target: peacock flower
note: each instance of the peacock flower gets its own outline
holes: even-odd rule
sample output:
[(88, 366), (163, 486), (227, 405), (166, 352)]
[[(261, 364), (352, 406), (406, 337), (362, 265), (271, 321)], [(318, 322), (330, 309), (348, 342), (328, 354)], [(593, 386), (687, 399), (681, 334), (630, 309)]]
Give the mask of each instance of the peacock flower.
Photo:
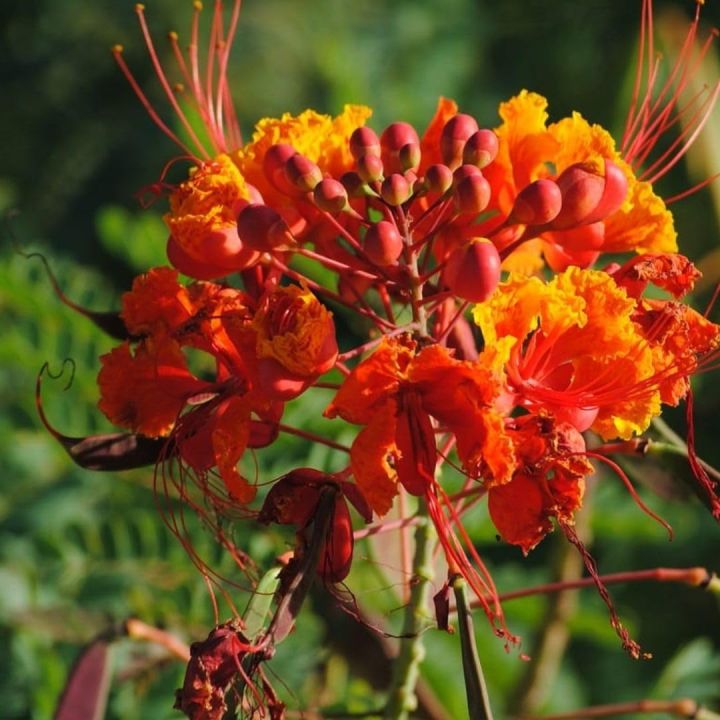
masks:
[(163, 217), (171, 235), (168, 242), (168, 256), (176, 267), (190, 276), (205, 279), (221, 276), (250, 267), (260, 259), (260, 253), (244, 244), (237, 231), (237, 216), (241, 209), (247, 205), (251, 195), (245, 179), (228, 155), (220, 155), (211, 161), (205, 162), (191, 170), (190, 177), (176, 188), (170, 196), (170, 211)]
[(253, 328), (256, 334), (255, 352), (260, 385), (267, 394), (280, 399), (288, 399), (297, 395), (319, 376), (331, 369), (335, 363), (338, 352), (332, 315), (308, 289), (292, 285), (269, 292), (261, 302), (253, 320)]
[(178, 343), (166, 334), (146, 338), (134, 350), (129, 342), (125, 342), (100, 358), (102, 368), (97, 376), (101, 396), (99, 407), (109, 420), (119, 426), (150, 437), (167, 436), (172, 429), (189, 398), (208, 389), (208, 383), (198, 379), (188, 369), (186, 359)]
[[(516, 395), (515, 403), (533, 412), (550, 415), (557, 421), (569, 423), (581, 431), (590, 428), (606, 440), (617, 438), (627, 439), (644, 431), (659, 412), (661, 402), (676, 404), (687, 387), (687, 379), (697, 366), (698, 358), (711, 351), (717, 345), (719, 328), (684, 306), (682, 310), (669, 301), (647, 301), (631, 297), (608, 273), (571, 267), (548, 282), (536, 278), (512, 279), (502, 284), (490, 300), (474, 308), (474, 319), (481, 329), (487, 347), (507, 342), (506, 370), (509, 387)], [(672, 323), (666, 316), (679, 318)]]
[(508, 432), (516, 449), (518, 466), (510, 482), (490, 487), (488, 491), (488, 507), (491, 519), (504, 540), (521, 548), (526, 555), (553, 529), (552, 518), (572, 525), (574, 512), (581, 507), (585, 488), (585, 477), (593, 473), (594, 468), (585, 455), (586, 449), (583, 437), (573, 426), (566, 423), (556, 424), (553, 420), (532, 415), (526, 415), (516, 419)]
[(234, 158), (246, 181), (258, 189), (265, 203), (280, 208), (288, 204), (287, 199), (268, 179), (265, 169), (265, 155), (275, 145), (289, 145), (298, 153), (317, 165), (322, 174), (339, 177), (352, 167), (352, 157), (348, 145), (349, 139), (354, 130), (363, 126), (372, 113), (369, 107), (357, 105), (346, 105), (342, 113), (335, 118), (309, 109), (296, 116), (286, 113), (279, 118), (264, 118), (257, 123), (251, 141), (240, 150)]

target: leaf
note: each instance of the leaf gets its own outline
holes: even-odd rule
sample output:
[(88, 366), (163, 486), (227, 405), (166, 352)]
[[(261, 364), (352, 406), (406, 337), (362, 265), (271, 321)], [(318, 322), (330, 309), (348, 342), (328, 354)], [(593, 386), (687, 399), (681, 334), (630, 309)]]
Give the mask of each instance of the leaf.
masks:
[(252, 642), (264, 627), (266, 618), (272, 602), (273, 597), (280, 583), (279, 574), (283, 568), (275, 567), (266, 573), (260, 580), (248, 603), (243, 619), (245, 624), (244, 631)]
[(55, 720), (77, 720), (81, 718), (88, 720), (101, 720), (105, 713), (109, 693), (110, 683), (109, 648), (107, 643), (103, 640), (97, 640), (87, 647), (79, 657), (69, 677), (55, 714)]

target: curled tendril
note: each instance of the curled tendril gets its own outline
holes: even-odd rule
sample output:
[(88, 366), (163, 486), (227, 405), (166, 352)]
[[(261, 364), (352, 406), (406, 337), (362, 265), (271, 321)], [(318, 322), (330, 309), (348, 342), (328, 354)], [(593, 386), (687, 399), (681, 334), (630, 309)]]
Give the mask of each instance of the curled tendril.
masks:
[(65, 373), (65, 370), (68, 365), (71, 369), (69, 379), (62, 391), (67, 391), (72, 385), (74, 381), (76, 370), (76, 364), (75, 360), (67, 356), (62, 362), (59, 372), (55, 373), (51, 372), (49, 360), (43, 364), (38, 374), (38, 384), (44, 374), (52, 380), (58, 380), (62, 378)]

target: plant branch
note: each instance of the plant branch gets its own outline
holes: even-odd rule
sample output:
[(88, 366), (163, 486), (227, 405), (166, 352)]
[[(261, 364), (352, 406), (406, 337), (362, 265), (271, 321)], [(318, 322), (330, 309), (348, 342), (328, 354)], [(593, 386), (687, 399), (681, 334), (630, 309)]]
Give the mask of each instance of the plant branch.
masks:
[(406, 605), (399, 653), (394, 663), (393, 676), (383, 717), (387, 720), (408, 720), (410, 712), (414, 711), (418, 705), (415, 687), (418, 680), (420, 665), (426, 654), (421, 634), (429, 619), (426, 609), (428, 605), (430, 588), (433, 575), (431, 552), (433, 532), (432, 525), (427, 521), (426, 510), (422, 506), (417, 512), (424, 515), (415, 532), (415, 550), (413, 562), (413, 584), (408, 605)]
[(720, 720), (720, 715), (699, 705), (696, 701), (689, 699), (667, 701), (649, 700), (594, 706), (565, 713), (542, 716), (519, 716), (514, 720), (582, 720), (588, 718), (601, 718), (627, 714), (664, 713), (677, 717), (695, 720)]

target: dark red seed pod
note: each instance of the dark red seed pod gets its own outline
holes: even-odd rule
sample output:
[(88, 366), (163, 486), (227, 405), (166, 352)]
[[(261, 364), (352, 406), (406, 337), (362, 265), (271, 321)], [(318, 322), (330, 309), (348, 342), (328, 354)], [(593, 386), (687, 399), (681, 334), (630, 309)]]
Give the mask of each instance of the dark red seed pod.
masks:
[(554, 181), (546, 179), (541, 179), (527, 185), (518, 195), (508, 219), (508, 224), (543, 225), (552, 221), (559, 214), (562, 204), (562, 194), (560, 189)]
[(433, 164), (426, 171), (424, 179), (426, 189), (430, 192), (444, 194), (452, 186), (453, 180), (453, 174), (448, 166), (441, 164)]
[(333, 213), (340, 212), (348, 206), (348, 193), (344, 185), (339, 181), (332, 178), (325, 178), (314, 188), (313, 197), (315, 204), (322, 210)]
[(497, 249), (490, 240), (483, 238), (477, 238), (472, 240), (467, 244), (452, 251), (448, 258), (443, 275), (445, 283), (454, 294), (463, 299), (473, 302), (483, 302), (491, 296), (499, 283), (501, 270), (501, 260)]
[(372, 183), (383, 179), (384, 173), (384, 168), (383, 163), (380, 157), (376, 155), (364, 155), (358, 159), (356, 163), (358, 175), (366, 183)]
[(404, 171), (399, 155), (403, 147), (409, 144), (413, 144), (419, 147), (420, 143), (419, 137), (416, 131), (410, 124), (402, 122), (397, 122), (388, 126), (383, 132), (380, 138), (382, 160), (387, 173), (400, 172)]
[(482, 213), (487, 207), (491, 198), (491, 187), (488, 181), (480, 174), (464, 177), (455, 187), (454, 195), (455, 205), (459, 212), (464, 213)]
[(380, 141), (376, 133), (370, 127), (360, 127), (355, 130), (350, 137), (349, 144), (350, 152), (356, 160), (368, 155), (379, 156), (381, 152)]
[(284, 168), (287, 178), (294, 187), (301, 192), (311, 192), (323, 178), (322, 172), (316, 164), (303, 155), (297, 153), (286, 160)]
[(480, 129), (471, 135), (465, 144), (463, 151), (463, 162), (474, 165), (481, 169), (492, 163), (497, 155), (499, 144), (497, 136), (492, 130), (486, 129)]
[(410, 198), (412, 194), (412, 187), (406, 178), (402, 174), (394, 173), (383, 181), (380, 192), (381, 196), (386, 203), (391, 206), (400, 206)]
[(391, 265), (395, 263), (401, 254), (403, 247), (403, 242), (402, 237), (394, 224), (388, 221), (380, 221), (368, 229), (364, 241), (364, 249), (369, 259), (374, 263), (382, 267)]
[(351, 518), (347, 504), (342, 496), (338, 495), (335, 501), (335, 505), (330, 527), (318, 561), (318, 575), (327, 582), (336, 583), (342, 582), (347, 576), (350, 570), (353, 556), (354, 537)]
[(443, 162), (453, 169), (460, 165), (463, 157), (463, 150), (466, 143), (470, 136), (477, 132), (479, 128), (477, 122), (473, 117), (466, 114), (457, 114), (448, 121), (443, 128), (440, 140), (440, 151)]
[(244, 245), (260, 252), (269, 252), (279, 246), (293, 244), (294, 240), (286, 223), (279, 213), (269, 206), (262, 204), (249, 204), (240, 211), (237, 220), (237, 233)]
[(298, 152), (290, 144), (282, 143), (270, 146), (263, 159), (263, 171), (270, 184), (276, 189), (285, 194), (296, 195), (297, 191), (291, 183), (289, 182), (285, 173), (285, 163)]

